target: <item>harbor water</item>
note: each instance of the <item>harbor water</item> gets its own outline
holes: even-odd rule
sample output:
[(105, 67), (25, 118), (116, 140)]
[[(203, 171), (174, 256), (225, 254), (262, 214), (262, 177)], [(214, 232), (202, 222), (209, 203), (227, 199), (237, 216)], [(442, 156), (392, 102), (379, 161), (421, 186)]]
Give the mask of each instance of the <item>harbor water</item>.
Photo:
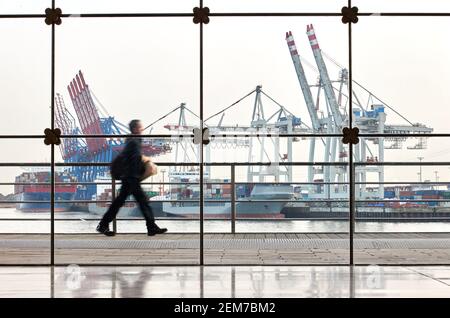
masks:
[[(236, 233), (243, 233), (337, 233), (344, 233), (349, 231), (348, 221), (342, 220), (324, 220), (263, 219), (259, 220), (236, 220)], [(0, 233), (50, 233), (50, 212), (24, 212), (11, 208), (0, 208)], [(434, 221), (417, 222), (413, 221), (369, 221), (357, 221), (355, 232), (450, 232), (450, 222)], [(94, 233), (100, 216), (85, 212), (70, 211), (72, 212), (55, 212), (55, 233)], [(176, 219), (156, 220), (160, 226), (167, 227), (171, 233), (198, 233), (200, 221), (196, 220)], [(145, 233), (145, 224), (143, 219), (138, 218), (131, 220), (120, 220), (120, 212), (119, 212), (117, 224), (118, 233)], [(207, 233), (217, 232), (231, 233), (231, 220), (205, 220), (203, 230)]]

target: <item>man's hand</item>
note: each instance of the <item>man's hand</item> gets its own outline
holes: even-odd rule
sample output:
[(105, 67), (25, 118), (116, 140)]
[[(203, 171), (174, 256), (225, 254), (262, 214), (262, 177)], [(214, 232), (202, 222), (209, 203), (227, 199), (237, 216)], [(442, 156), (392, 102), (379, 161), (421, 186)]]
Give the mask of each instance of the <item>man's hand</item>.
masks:
[(151, 176), (153, 176), (157, 174), (158, 172), (157, 165), (153, 163), (152, 158), (144, 155), (142, 155), (142, 160), (144, 164), (145, 170), (145, 171), (141, 178), (141, 181)]
[(152, 158), (144, 155), (140, 156), (142, 157), (142, 161), (145, 163), (148, 162), (153, 162)]

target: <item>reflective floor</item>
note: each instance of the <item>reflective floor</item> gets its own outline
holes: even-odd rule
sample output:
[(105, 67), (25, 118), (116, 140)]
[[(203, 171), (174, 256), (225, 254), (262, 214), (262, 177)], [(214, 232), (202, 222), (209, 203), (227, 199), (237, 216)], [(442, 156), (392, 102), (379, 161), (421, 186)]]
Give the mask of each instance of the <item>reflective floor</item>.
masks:
[(409, 267), (389, 266), (239, 266), (187, 266), (183, 267), (175, 266), (117, 267), (109, 266), (105, 267), (95, 266), (90, 267), (72, 265), (52, 267), (0, 267), (0, 297), (97, 297), (116, 298), (120, 297), (193, 298), (206, 297), (241, 298), (324, 297), (450, 297), (450, 266), (413, 266)]

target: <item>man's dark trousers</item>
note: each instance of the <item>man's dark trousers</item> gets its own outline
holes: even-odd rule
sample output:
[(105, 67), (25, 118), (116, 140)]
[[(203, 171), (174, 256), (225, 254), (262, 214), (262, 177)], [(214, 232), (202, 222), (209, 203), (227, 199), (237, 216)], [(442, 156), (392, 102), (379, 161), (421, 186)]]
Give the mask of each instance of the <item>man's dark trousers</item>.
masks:
[(147, 229), (151, 229), (155, 226), (154, 217), (152, 210), (147, 201), (147, 197), (140, 185), (139, 179), (130, 177), (122, 179), (122, 184), (119, 195), (115, 199), (107, 211), (104, 215), (100, 223), (103, 225), (108, 225), (116, 216), (119, 210), (125, 203), (126, 199), (129, 195), (133, 195), (135, 199), (139, 205), (141, 211), (146, 221)]

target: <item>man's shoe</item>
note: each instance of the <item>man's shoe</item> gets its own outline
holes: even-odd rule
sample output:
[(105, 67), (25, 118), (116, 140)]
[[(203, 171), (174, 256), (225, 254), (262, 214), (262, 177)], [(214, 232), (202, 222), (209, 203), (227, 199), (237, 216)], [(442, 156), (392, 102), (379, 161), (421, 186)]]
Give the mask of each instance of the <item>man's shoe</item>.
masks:
[(152, 236), (156, 234), (162, 234), (166, 232), (167, 232), (167, 228), (160, 228), (156, 225), (152, 226), (154, 227), (148, 228), (148, 233), (147, 231), (148, 236)]
[(106, 226), (101, 224), (99, 224), (96, 229), (96, 231), (107, 236), (114, 236), (115, 234), (115, 232), (109, 230), (109, 226), (107, 224)]

